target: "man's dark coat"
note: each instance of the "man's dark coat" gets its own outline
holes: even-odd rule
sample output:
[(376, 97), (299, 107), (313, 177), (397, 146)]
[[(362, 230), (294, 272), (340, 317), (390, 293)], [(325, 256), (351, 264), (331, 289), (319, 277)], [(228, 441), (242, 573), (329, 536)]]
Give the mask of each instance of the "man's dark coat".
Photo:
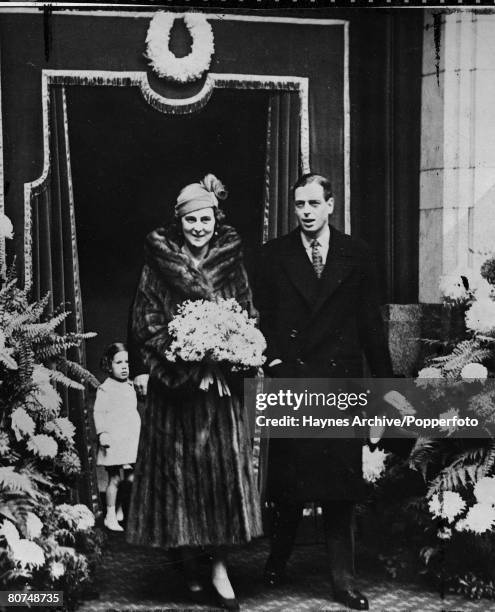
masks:
[[(312, 378), (360, 378), (363, 374), (363, 352), (366, 357), (373, 377), (392, 377), (392, 369), (380, 311), (373, 260), (366, 245), (331, 227), (329, 252), (323, 274), (318, 281), (302, 242), (299, 228), (263, 246), (255, 294), (256, 305), (260, 313), (261, 328), (267, 340), (267, 363), (276, 358), (282, 359), (283, 364), (272, 369), (277, 377)], [(363, 492), (361, 459), (362, 438), (341, 439), (274, 439), (270, 440), (268, 475), (268, 498), (277, 501), (309, 501), (358, 500)]]

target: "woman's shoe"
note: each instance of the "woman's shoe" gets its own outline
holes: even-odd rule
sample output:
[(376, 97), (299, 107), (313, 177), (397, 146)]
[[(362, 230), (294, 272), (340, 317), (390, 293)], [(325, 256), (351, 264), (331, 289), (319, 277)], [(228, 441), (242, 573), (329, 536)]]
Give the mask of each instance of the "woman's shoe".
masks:
[(240, 606), (236, 598), (226, 598), (221, 595), (213, 584), (212, 585), (213, 592), (218, 607), (227, 610), (235, 612), (240, 610)]

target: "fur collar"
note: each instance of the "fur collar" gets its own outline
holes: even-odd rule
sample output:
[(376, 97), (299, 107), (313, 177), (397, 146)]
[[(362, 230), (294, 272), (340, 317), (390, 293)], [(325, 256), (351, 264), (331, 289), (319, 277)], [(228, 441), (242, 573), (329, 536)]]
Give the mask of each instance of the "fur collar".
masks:
[(214, 294), (232, 275), (242, 262), (242, 253), (241, 240), (235, 229), (229, 226), (222, 226), (219, 231), (219, 235), (213, 241), (207, 255), (196, 269), (187, 253), (182, 252), (181, 247), (170, 228), (157, 228), (146, 237), (145, 250), (146, 263), (156, 271), (166, 284), (172, 286), (179, 294), (189, 298), (196, 299), (202, 298), (210, 299)]

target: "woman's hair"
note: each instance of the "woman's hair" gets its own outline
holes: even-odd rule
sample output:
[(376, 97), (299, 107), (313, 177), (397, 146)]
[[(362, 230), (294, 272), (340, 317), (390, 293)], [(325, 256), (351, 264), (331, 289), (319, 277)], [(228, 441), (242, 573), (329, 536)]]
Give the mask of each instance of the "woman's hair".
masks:
[(111, 365), (114, 357), (118, 352), (125, 351), (127, 352), (127, 348), (125, 344), (121, 342), (113, 342), (105, 348), (100, 363), (100, 369), (106, 373), (111, 373)]

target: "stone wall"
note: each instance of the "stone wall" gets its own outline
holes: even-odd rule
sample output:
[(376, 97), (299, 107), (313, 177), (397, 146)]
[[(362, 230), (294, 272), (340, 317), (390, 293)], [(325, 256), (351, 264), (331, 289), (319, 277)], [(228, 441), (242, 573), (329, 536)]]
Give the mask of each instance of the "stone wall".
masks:
[(420, 191), (419, 298), (419, 302), (436, 302), (440, 300), (438, 281), (441, 274), (449, 273), (459, 267), (477, 267), (485, 258), (486, 252), (494, 249), (495, 237), (495, 15), (473, 10), (445, 11), (425, 10), (423, 68)]

